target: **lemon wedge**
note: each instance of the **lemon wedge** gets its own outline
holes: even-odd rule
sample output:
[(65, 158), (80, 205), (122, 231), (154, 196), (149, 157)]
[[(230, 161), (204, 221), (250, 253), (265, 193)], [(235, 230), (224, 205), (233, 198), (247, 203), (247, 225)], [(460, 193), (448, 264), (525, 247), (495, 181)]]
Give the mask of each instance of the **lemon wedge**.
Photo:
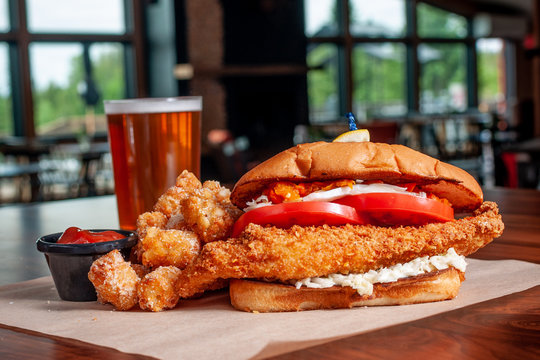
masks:
[(357, 129), (359, 130), (354, 130), (346, 132), (340, 135), (333, 140), (333, 142), (369, 142), (370, 140), (370, 135), (368, 130), (366, 129)]

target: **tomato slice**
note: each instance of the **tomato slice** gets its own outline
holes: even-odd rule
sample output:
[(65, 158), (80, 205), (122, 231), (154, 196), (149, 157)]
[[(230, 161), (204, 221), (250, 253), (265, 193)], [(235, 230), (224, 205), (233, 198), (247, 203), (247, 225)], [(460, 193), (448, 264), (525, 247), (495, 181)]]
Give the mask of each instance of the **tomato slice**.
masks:
[(349, 206), (330, 202), (313, 201), (311, 202), (293, 202), (277, 204), (257, 208), (244, 213), (236, 222), (233, 228), (232, 237), (237, 237), (244, 229), (248, 224), (253, 223), (261, 225), (265, 225), (269, 224), (281, 228), (288, 228), (294, 225), (307, 226), (319, 226), (324, 224), (331, 225), (357, 224), (357, 225), (365, 223), (360, 217), (355, 209)]
[(365, 194), (352, 195), (337, 199), (333, 202), (354, 207), (360, 216), (371, 224), (384, 226), (407, 225), (419, 226), (434, 222), (446, 222), (454, 219), (454, 212), (451, 206), (435, 199), (423, 198), (414, 195), (395, 193), (369, 193)]

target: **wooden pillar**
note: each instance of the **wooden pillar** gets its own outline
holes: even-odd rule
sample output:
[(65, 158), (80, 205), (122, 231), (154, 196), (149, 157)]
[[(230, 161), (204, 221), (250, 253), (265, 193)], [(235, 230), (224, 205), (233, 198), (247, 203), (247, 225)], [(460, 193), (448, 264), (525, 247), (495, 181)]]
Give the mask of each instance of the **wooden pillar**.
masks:
[(223, 12), (220, 0), (187, 0), (186, 5), (187, 31), (189, 62), (194, 70), (194, 76), (191, 80), (190, 85), (192, 95), (203, 95), (202, 128), (202, 154), (209, 151), (206, 141), (206, 137), (210, 129), (225, 129), (227, 125), (225, 102), (225, 90), (218, 76), (201, 76), (205, 69), (220, 70), (223, 66), (224, 49), (223, 44)]

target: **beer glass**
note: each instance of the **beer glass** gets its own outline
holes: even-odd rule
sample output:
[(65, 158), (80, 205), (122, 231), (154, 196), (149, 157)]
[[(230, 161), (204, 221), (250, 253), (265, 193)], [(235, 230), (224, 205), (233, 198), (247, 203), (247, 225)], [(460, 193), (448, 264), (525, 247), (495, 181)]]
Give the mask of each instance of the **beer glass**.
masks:
[(132, 230), (136, 228), (136, 219), (140, 214), (151, 210), (160, 195), (175, 184), (176, 178), (185, 168), (200, 177), (200, 142), (202, 97), (175, 97), (173, 98), (157, 98), (114, 100), (104, 102), (105, 110), (107, 117), (109, 137), (113, 166), (116, 196), (120, 226), (123, 229)]

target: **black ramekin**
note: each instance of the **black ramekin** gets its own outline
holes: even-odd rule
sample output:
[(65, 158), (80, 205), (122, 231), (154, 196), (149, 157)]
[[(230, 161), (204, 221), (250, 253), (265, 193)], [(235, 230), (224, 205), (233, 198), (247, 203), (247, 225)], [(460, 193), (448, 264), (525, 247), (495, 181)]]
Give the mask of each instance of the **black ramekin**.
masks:
[(39, 251), (44, 253), (57, 290), (61, 299), (69, 301), (94, 301), (97, 299), (95, 290), (88, 278), (88, 273), (94, 260), (111, 251), (117, 249), (121, 252), (125, 259), (129, 258), (130, 249), (137, 243), (137, 234), (131, 231), (110, 229), (91, 229), (92, 232), (100, 232), (110, 230), (117, 232), (125, 236), (125, 238), (117, 240), (87, 244), (58, 244), (57, 241), (63, 232), (47, 235), (42, 237), (37, 240), (36, 245)]

